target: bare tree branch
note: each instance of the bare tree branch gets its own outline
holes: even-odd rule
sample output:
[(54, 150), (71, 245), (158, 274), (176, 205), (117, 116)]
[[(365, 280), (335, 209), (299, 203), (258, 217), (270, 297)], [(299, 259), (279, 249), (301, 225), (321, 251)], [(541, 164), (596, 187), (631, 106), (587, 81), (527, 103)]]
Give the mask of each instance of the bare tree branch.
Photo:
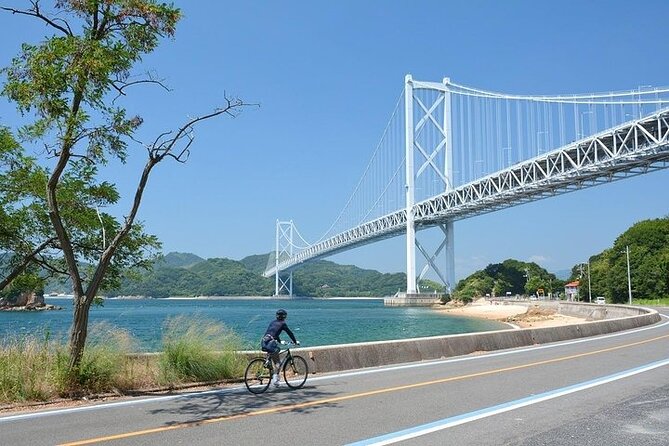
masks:
[[(94, 296), (101, 285), (105, 271), (119, 246), (130, 231), (137, 215), (149, 177), (154, 167), (168, 155), (180, 161), (178, 157), (188, 153), (188, 149), (193, 141), (191, 133), (194, 125), (200, 122), (223, 114), (227, 114), (233, 117), (237, 115), (236, 110), (253, 104), (245, 104), (240, 98), (231, 99), (226, 96), (226, 106), (211, 113), (194, 118), (189, 121), (180, 128), (172, 139), (160, 142), (163, 136), (172, 133), (168, 132), (161, 135), (154, 141), (154, 145), (149, 150), (149, 158), (146, 163), (136, 189), (134, 198), (130, 213), (126, 216), (124, 225), (110, 243), (103, 253), (86, 290), (86, 296)], [(184, 149), (180, 150), (180, 155), (174, 155), (172, 151), (177, 143), (185, 137), (189, 137), (189, 141)]]
[[(159, 161), (168, 156), (180, 161), (184, 155), (188, 153), (188, 149), (192, 142), (192, 135), (194, 125), (202, 121), (207, 120), (222, 114), (226, 114), (232, 117), (236, 117), (240, 108), (250, 106), (257, 106), (257, 104), (247, 104), (238, 98), (230, 98), (225, 95), (226, 106), (222, 108), (217, 109), (210, 113), (192, 119), (178, 129), (174, 137), (168, 140), (154, 144), (150, 150), (151, 155)], [(180, 151), (179, 156), (173, 153), (175, 146), (185, 137), (189, 138), (186, 148)]]
[[(20, 10), (12, 8), (6, 7), (0, 7), (2, 9), (10, 12), (14, 14), (26, 15), (38, 18), (46, 23), (50, 26), (64, 33), (65, 35), (72, 36), (73, 34), (69, 25), (66, 21), (61, 19), (55, 20), (49, 18), (43, 14), (41, 12), (39, 8), (39, 2), (39, 0), (31, 1), (32, 8), (28, 10)], [(64, 23), (64, 25), (60, 25), (55, 21), (59, 21)]]
[(60, 275), (65, 276), (68, 274), (67, 270), (60, 269), (55, 266), (46, 259), (42, 255), (35, 257), (34, 262), (39, 265), (50, 273), (50, 278), (56, 275)]
[(128, 81), (124, 79), (117, 79), (111, 82), (111, 86), (116, 90), (118, 94), (112, 101), (113, 104), (119, 97), (127, 95), (124, 90), (129, 87), (140, 84), (155, 84), (161, 87), (168, 92), (172, 91), (168, 86), (164, 84), (162, 79), (156, 79), (151, 73), (147, 73), (147, 78), (141, 79), (134, 81)]

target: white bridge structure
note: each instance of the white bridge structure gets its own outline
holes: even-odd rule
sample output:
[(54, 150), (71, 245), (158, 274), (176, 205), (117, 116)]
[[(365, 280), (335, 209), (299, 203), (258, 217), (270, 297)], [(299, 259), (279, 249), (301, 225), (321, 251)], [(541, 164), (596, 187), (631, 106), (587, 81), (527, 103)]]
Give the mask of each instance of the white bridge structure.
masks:
[[(454, 221), (545, 198), (669, 167), (669, 89), (644, 86), (626, 91), (592, 94), (560, 95), (512, 95), (472, 88), (456, 84), (445, 78), (441, 83), (417, 81), (407, 74), (402, 94), (362, 176), (344, 207), (330, 227), (319, 240), (309, 243), (300, 235), (292, 221), (277, 221), (275, 250), (263, 275), (275, 278), (275, 295), (293, 294), (292, 271), (304, 263), (386, 238), (406, 235), (407, 297), (420, 295), (418, 284), (431, 268), (449, 291), (455, 286), (454, 249)], [(440, 244), (431, 247), (417, 238), (417, 231), (429, 228), (438, 231)], [(426, 261), (418, 275), (416, 269), (416, 248)]]

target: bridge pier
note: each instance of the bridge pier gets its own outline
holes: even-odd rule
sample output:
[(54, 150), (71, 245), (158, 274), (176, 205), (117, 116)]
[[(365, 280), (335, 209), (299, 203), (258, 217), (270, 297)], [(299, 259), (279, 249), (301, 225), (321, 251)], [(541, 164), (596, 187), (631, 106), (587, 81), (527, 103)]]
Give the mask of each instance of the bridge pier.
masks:
[(293, 274), (291, 270), (286, 278), (281, 278), (281, 271), (279, 267), (281, 259), (292, 258), (293, 254), (293, 240), (294, 224), (292, 220), (288, 221), (279, 221), (277, 218), (276, 225), (275, 267), (275, 292), (274, 296), (281, 296), (284, 290), (290, 298), (293, 294)]
[[(454, 250), (454, 234), (453, 219), (439, 224), (444, 237), (434, 253), (430, 253), (417, 239), (415, 219), (416, 181), (421, 175), (433, 174), (435, 180), (443, 184), (445, 193), (453, 190), (453, 143), (451, 115), (451, 94), (448, 88), (451, 79), (444, 78), (439, 93), (432, 103), (424, 104), (420, 97), (414, 96), (414, 83), (412, 77), (409, 73), (405, 78), (405, 183), (406, 200), (405, 204), (406, 222), (406, 263), (407, 285), (404, 301), (419, 305), (425, 300), (418, 285), (430, 268), (433, 270), (445, 286), (447, 293), (451, 293), (455, 285)], [(416, 247), (427, 262), (418, 276), (416, 273)], [(438, 258), (442, 251), (445, 258), (445, 274), (441, 270), (443, 266), (439, 265)], [(424, 136), (429, 133), (439, 135), (435, 141)], [(416, 109), (417, 116), (414, 115), (414, 102), (418, 105)], [(421, 161), (418, 165), (414, 164), (417, 159)]]
[(394, 296), (384, 298), (384, 306), (432, 306), (438, 303), (439, 305), (442, 294), (436, 293), (398, 293)]

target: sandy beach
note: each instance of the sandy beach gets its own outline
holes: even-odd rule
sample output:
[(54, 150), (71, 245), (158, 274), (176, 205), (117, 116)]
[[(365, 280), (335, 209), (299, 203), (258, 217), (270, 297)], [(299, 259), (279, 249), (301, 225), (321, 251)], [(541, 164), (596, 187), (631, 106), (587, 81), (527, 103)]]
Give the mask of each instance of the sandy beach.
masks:
[(480, 318), (505, 322), (515, 327), (521, 328), (561, 326), (571, 324), (585, 322), (585, 319), (558, 314), (553, 310), (541, 307), (532, 303), (511, 303), (492, 301), (488, 301), (483, 298), (463, 306), (447, 306), (437, 307), (437, 311), (444, 312), (454, 315), (468, 317)]

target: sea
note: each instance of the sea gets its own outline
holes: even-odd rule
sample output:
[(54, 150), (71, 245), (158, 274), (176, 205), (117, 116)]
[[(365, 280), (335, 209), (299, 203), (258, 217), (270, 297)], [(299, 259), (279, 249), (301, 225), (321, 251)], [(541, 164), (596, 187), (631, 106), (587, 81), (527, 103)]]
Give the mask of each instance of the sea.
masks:
[[(104, 299), (102, 305), (92, 306), (89, 315), (89, 327), (100, 323), (127, 331), (133, 339), (139, 352), (160, 351), (165, 327), (176, 319), (197, 321), (203, 325), (207, 322), (221, 324), (235, 333), (241, 340), (243, 348), (257, 349), (261, 337), (279, 307), (288, 311), (287, 323), (303, 346), (315, 346), (374, 341), (396, 340), (429, 336), (477, 332), (503, 329), (509, 327), (500, 322), (448, 315), (426, 307), (385, 307), (382, 299), (354, 298), (302, 299), (252, 298), (213, 298), (120, 299)], [(66, 341), (72, 321), (72, 299), (65, 297), (46, 298), (46, 302), (63, 308), (55, 311), (0, 311), (0, 342), (29, 335)]]

